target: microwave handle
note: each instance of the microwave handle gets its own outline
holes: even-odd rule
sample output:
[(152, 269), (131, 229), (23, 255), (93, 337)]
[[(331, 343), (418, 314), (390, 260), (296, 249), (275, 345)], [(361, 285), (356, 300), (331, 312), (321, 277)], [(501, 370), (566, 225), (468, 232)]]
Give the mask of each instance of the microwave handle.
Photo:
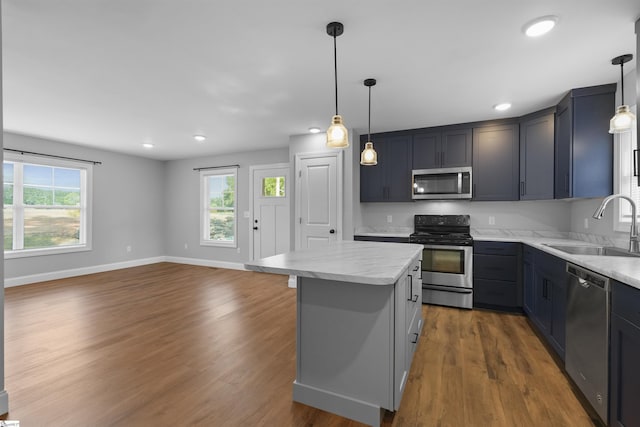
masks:
[(460, 194), (462, 193), (463, 179), (463, 174), (462, 172), (458, 172), (457, 175), (457, 190), (458, 194)]

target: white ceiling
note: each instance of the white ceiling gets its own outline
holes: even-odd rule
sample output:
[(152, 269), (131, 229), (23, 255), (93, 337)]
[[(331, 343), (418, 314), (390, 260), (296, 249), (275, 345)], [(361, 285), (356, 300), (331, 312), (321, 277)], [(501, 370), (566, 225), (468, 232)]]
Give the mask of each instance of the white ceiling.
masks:
[[(345, 33), (337, 39), (338, 57), (339, 106), (347, 127), (367, 132), (367, 88), (362, 84), (365, 77), (379, 80), (372, 90), (372, 132), (404, 129), (522, 115), (555, 104), (569, 88), (618, 82), (620, 69), (610, 64), (611, 57), (636, 52), (634, 23), (640, 16), (639, 0), (489, 0), (428, 1), (424, 0), (269, 0), (2, 0), (2, 27), (4, 130), (159, 159), (176, 159), (288, 146), (289, 136), (305, 133), (311, 125), (325, 129), (334, 113), (333, 40), (326, 33), (326, 24), (336, 20), (344, 23)], [(552, 13), (561, 19), (554, 32), (532, 40), (523, 35), (521, 26), (534, 18)], [(492, 105), (509, 100), (514, 107), (506, 113), (493, 112)], [(194, 142), (191, 135), (203, 133), (209, 138), (203, 143)], [(155, 144), (153, 151), (142, 148), (143, 141)], [(635, 60), (625, 66), (625, 74), (635, 67)]]

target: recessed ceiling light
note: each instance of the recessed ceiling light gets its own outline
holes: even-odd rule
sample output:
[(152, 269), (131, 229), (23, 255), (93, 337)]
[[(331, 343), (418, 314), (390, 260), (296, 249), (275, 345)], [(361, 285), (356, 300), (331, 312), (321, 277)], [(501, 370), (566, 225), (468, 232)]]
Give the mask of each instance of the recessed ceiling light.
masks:
[(537, 18), (524, 25), (523, 30), (526, 35), (530, 37), (537, 37), (545, 34), (552, 30), (555, 26), (558, 20), (557, 16), (550, 15)]
[(202, 135), (194, 135), (193, 138), (198, 142), (202, 142), (206, 140), (206, 136)]
[(493, 108), (497, 111), (505, 111), (511, 108), (511, 104), (506, 102), (504, 103), (495, 104)]
[(150, 143), (145, 143), (141, 145), (146, 149), (150, 149), (154, 147), (154, 145)]
[(313, 134), (321, 132), (321, 129), (318, 127), (310, 127), (309, 130), (310, 133), (315, 133)]

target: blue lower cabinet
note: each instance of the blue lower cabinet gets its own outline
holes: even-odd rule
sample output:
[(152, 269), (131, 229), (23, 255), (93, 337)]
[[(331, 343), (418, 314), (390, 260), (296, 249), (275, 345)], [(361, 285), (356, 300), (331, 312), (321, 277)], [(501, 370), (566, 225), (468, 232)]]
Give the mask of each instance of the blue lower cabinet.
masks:
[(567, 285), (566, 261), (542, 251), (525, 246), (523, 250), (523, 309), (536, 327), (563, 361), (565, 356), (566, 299)]
[(612, 292), (610, 375), (610, 388), (609, 425), (617, 427), (633, 427), (640, 426), (640, 310), (640, 291), (632, 287), (613, 281)]
[(522, 305), (521, 301), (522, 285), (518, 278), (518, 243), (506, 242), (495, 242), (479, 241), (474, 243), (473, 274), (473, 307), (512, 311), (520, 311)]

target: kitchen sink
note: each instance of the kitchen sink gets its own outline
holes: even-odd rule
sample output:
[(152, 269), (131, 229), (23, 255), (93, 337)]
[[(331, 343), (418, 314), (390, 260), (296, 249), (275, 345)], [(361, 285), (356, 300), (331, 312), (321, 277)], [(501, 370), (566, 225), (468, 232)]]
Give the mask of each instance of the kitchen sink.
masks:
[(612, 256), (631, 257), (640, 257), (640, 254), (636, 253), (632, 253), (624, 249), (615, 247), (597, 246), (574, 246), (566, 245), (544, 244), (545, 246), (571, 254), (580, 255)]

